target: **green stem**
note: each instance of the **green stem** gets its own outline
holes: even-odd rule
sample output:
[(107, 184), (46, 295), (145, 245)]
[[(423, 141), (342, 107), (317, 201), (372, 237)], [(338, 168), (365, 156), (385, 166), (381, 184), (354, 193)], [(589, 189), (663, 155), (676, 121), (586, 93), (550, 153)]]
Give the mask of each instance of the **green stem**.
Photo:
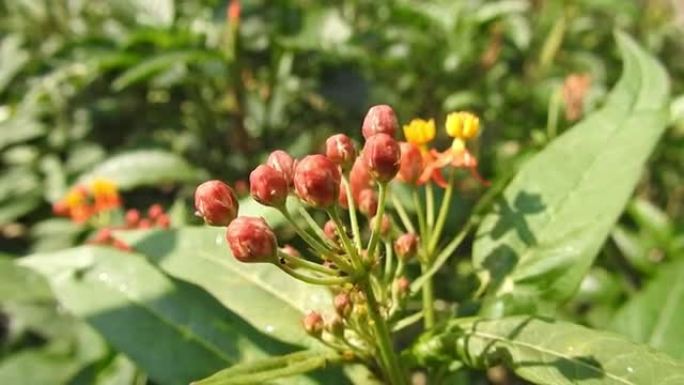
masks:
[(452, 170), (446, 190), (442, 200), (437, 221), (429, 241), (427, 251), (427, 256), (431, 258), (439, 241), (448, 213), (450, 207), (454, 189), (454, 183), (456, 172)]
[(372, 260), (375, 254), (375, 250), (380, 239), (380, 235), (382, 222), (382, 219), (384, 215), (387, 195), (387, 183), (378, 183), (379, 192), (378, 205), (378, 209), (375, 217), (376, 219), (374, 227), (368, 244), (367, 251), (369, 259)]
[(426, 200), (426, 209), (427, 225), (428, 229), (432, 229), (434, 226), (434, 193), (433, 188), (431, 183), (427, 183), (425, 188)]
[(325, 241), (328, 247), (333, 246), (328, 242), (330, 242), (326, 236), (323, 230), (313, 218), (307, 210), (303, 206), (299, 206), (298, 211), (305, 220), (310, 228), (315, 232), (319, 239)]
[(391, 198), (393, 205), (399, 216), (406, 231), (412, 233), (416, 233), (415, 228), (406, 211), (403, 205), (399, 199), (393, 194), (391, 194)]
[(388, 241), (384, 242), (385, 248), (385, 262), (383, 278), (385, 285), (391, 282), (393, 266), (393, 251), (391, 242)]
[(425, 217), (425, 213), (417, 189), (414, 189), (412, 194), (415, 208), (418, 218), (420, 234), (421, 234), (421, 242), (425, 244), (427, 237), (427, 231)]
[(329, 286), (334, 285), (340, 285), (351, 282), (350, 277), (316, 277), (305, 275), (286, 265), (281, 264), (277, 264), (278, 267), (286, 273), (293, 277), (297, 279), (311, 284), (320, 285), (325, 285)]
[(332, 252), (326, 245), (312, 236), (299, 226), (299, 225), (294, 219), (286, 208), (283, 207), (280, 211), (286, 219), (294, 228), (298, 235), (304, 239), (312, 248), (323, 256), (331, 254)]
[(307, 269), (331, 276), (339, 276), (339, 271), (330, 268), (317, 263), (306, 260), (300, 257), (293, 256), (279, 250), (278, 253), (279, 257), (283, 259), (288, 263), (292, 264), (293, 266)]
[(361, 282), (360, 286), (366, 297), (368, 305), (368, 313), (371, 319), (371, 324), (375, 331), (376, 341), (386, 374), (386, 379), (393, 385), (407, 385), (407, 379), (399, 363), (397, 356), (394, 351), (388, 326), (379, 311), (379, 305), (367, 279)]
[[(422, 289), (422, 299), (423, 305), (424, 323), (425, 329), (429, 330), (433, 327), (435, 323), (434, 302), (434, 290), (433, 283), (432, 279), (427, 278), (424, 282)], [(421, 266), (421, 271), (424, 275), (428, 268), (428, 267), (424, 262)]]
[(360, 252), (362, 245), (362, 241), (361, 236), (356, 210), (355, 202), (353, 198), (353, 193), (350, 185), (346, 177), (347, 176), (342, 176), (342, 183), (344, 187), (346, 192), (349, 212), (349, 217), (352, 229), (354, 241), (358, 251)]
[(335, 222), (339, 236), (347, 253), (348, 253), (352, 262), (353, 267), (356, 272), (364, 271), (365, 269), (357, 251), (346, 233), (344, 229), (344, 225), (340, 217), (339, 212), (336, 206), (329, 210), (328, 209), (328, 214), (331, 219)]

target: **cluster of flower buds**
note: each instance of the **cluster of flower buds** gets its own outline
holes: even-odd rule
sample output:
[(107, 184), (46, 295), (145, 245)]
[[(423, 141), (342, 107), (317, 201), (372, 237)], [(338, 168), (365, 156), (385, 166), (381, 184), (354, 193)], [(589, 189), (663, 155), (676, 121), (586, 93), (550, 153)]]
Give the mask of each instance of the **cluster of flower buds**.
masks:
[(106, 246), (110, 246), (123, 251), (128, 252), (132, 251), (131, 246), (126, 243), (118, 238), (114, 237), (113, 233), (113, 229), (109, 228), (102, 228), (96, 232), (94, 236), (87, 240), (86, 243), (94, 245)]
[[(280, 248), (274, 231), (262, 217), (238, 217), (238, 201), (232, 188), (223, 182), (214, 180), (203, 183), (196, 189), (195, 202), (197, 213), (209, 225), (227, 227), (226, 240), (234, 258), (245, 263), (272, 263), (291, 276), (308, 283), (326, 285), (339, 294), (334, 298), (335, 316), (327, 320), (318, 313), (308, 313), (303, 322), (305, 330), (333, 347), (350, 350), (357, 355), (373, 355), (373, 346), (367, 346), (368, 326), (391, 320), (401, 311), (410, 293), (410, 283), (404, 267), (415, 259), (428, 266), (431, 261), (445, 220), (457, 169), (467, 169), (480, 180), (476, 159), (467, 149), (465, 142), (479, 136), (479, 119), (469, 112), (450, 113), (446, 119), (446, 133), (453, 139), (450, 147), (442, 152), (426, 147), (435, 137), (435, 120), (415, 119), (403, 127), (405, 142), (395, 139), (400, 125), (393, 109), (385, 104), (371, 107), (363, 121), (361, 132), (365, 141), (360, 151), (352, 139), (343, 134), (336, 134), (325, 140), (325, 154), (312, 154), (296, 160), (286, 152), (279, 150), (270, 154), (265, 162), (254, 169), (249, 176), (249, 190), (252, 198), (263, 205), (279, 210), (306, 244), (306, 250), (299, 251), (289, 246)], [(426, 214), (418, 202), (421, 188), (425, 194), (431, 194), (433, 184), (447, 189), (436, 222), (434, 212)], [(419, 226), (415, 226), (398, 196), (394, 196), (390, 190), (394, 182), (406, 184), (413, 191)], [(323, 212), (330, 219), (322, 224), (314, 219), (310, 209)], [(296, 197), (299, 203), (287, 205), (290, 196)], [(441, 173), (451, 171), (448, 180)]]
[(73, 188), (60, 200), (53, 204), (53, 211), (55, 215), (69, 217), (73, 221), (77, 223), (84, 223), (99, 214), (111, 211), (117, 209), (121, 206), (121, 200), (116, 185), (112, 182), (106, 179), (94, 179), (91, 183), (87, 184), (78, 185)]
[(138, 209), (130, 209), (126, 211), (124, 218), (126, 229), (143, 229), (156, 228), (154, 227), (165, 229), (169, 228), (171, 224), (170, 218), (161, 205), (156, 203), (148, 207), (146, 217), (144, 217)]

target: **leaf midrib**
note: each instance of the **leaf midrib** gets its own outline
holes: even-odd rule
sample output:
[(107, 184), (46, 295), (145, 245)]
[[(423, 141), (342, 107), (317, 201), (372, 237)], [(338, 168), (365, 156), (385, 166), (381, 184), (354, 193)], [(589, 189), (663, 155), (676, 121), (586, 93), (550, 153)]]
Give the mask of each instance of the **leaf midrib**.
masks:
[(574, 358), (560, 352), (522, 341), (509, 339), (493, 334), (476, 330), (470, 330), (465, 334), (473, 335), (484, 339), (488, 339), (516, 346), (529, 349), (552, 356), (564, 359), (573, 363), (576, 365), (582, 366), (595, 372), (611, 378), (626, 385), (637, 385), (637, 384), (610, 372), (603, 370), (599, 367), (587, 363), (581, 360), (574, 359)]

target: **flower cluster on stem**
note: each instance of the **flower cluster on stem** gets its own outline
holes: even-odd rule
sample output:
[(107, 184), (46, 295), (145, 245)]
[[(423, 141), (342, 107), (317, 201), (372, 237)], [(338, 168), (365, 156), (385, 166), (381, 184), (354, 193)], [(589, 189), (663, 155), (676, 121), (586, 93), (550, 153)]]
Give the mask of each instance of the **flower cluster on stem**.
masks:
[[(275, 232), (262, 218), (237, 217), (238, 203), (231, 187), (219, 181), (209, 181), (197, 188), (195, 199), (198, 214), (210, 225), (227, 226), (226, 239), (233, 256), (244, 263), (271, 263), (294, 278), (313, 284), (329, 286), (334, 295), (335, 315), (327, 318), (314, 311), (303, 318), (303, 327), (311, 335), (349, 357), (374, 364), (388, 384), (407, 385), (407, 376), (395, 350), (392, 331), (404, 318), (423, 319), (428, 327), (435, 323), (432, 286), (428, 272), (437, 268), (434, 264), (453, 195), (457, 169), (466, 169), (479, 180), (484, 181), (477, 172), (477, 160), (467, 149), (466, 142), (477, 137), (480, 129), (479, 119), (470, 112), (455, 112), (446, 117), (445, 131), (452, 139), (452, 145), (443, 152), (427, 147), (436, 135), (435, 121), (415, 119), (403, 127), (405, 142), (397, 141), (398, 120), (392, 108), (386, 105), (373, 106), (364, 118), (361, 131), (365, 141), (360, 152), (352, 139), (343, 134), (332, 135), (325, 143), (325, 154), (312, 154), (296, 160), (282, 150), (272, 152), (266, 162), (254, 169), (249, 178), (251, 195), (258, 203), (278, 209), (306, 244), (306, 250), (297, 250), (288, 245), (279, 247)], [(413, 290), (423, 292), (423, 307), (418, 314), (407, 315), (407, 303), (414, 294), (405, 266), (418, 262), (426, 276), (417, 278), (423, 284)], [(391, 190), (395, 183), (404, 183), (414, 197), (410, 207)], [(435, 208), (434, 186), (445, 189), (439, 209)], [(309, 210), (321, 210), (329, 219), (323, 224), (319, 224)], [(296, 196), (302, 204), (293, 211), (287, 204), (288, 196)], [(457, 245), (446, 245), (451, 251)]]

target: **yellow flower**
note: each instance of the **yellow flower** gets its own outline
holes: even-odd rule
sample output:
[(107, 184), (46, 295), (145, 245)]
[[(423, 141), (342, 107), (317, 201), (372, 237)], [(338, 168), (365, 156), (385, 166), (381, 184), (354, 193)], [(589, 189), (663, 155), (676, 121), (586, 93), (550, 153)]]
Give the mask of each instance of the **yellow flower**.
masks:
[(109, 197), (118, 196), (118, 192), (117, 188), (115, 184), (109, 180), (100, 178), (92, 180), (90, 187), (92, 193), (95, 198), (100, 197)]
[(469, 112), (454, 112), (447, 115), (445, 127), (447, 134), (452, 137), (464, 140), (472, 139), (478, 135), (480, 130), (480, 125), (479, 118), (475, 115)]
[(404, 135), (407, 141), (418, 146), (421, 150), (425, 150), (427, 143), (434, 139), (436, 129), (434, 119), (426, 120), (418, 118), (411, 120), (409, 124), (403, 126)]
[(70, 190), (66, 195), (63, 200), (63, 201), (67, 208), (71, 209), (82, 206), (88, 202), (86, 202), (87, 196), (87, 192), (83, 187), (78, 186)]

